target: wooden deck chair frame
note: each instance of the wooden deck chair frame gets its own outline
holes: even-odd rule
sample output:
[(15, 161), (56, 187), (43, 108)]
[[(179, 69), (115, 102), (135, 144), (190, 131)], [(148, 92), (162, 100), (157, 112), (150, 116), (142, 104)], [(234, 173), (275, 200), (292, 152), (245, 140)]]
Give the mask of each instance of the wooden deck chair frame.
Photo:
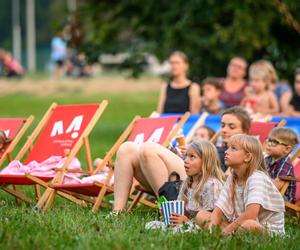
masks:
[[(132, 131), (136, 122), (141, 117), (136, 116), (122, 134), (117, 141), (110, 150), (105, 156), (100, 165), (94, 170), (92, 174), (96, 174), (102, 171), (107, 164), (111, 166), (109, 169), (108, 175), (106, 179), (103, 183), (97, 182), (93, 183), (101, 189), (97, 197), (93, 198), (83, 195), (74, 193), (70, 193), (77, 198), (92, 204), (92, 212), (96, 212), (103, 204), (103, 199), (107, 194), (111, 194), (114, 190), (112, 186), (109, 185), (111, 179), (113, 175), (113, 168), (111, 164), (113, 156), (114, 156), (121, 145), (128, 137)], [(168, 145), (172, 139), (177, 133), (189, 116), (189, 113), (187, 113), (181, 117), (179, 122), (173, 129), (171, 133), (168, 136), (164, 143), (164, 146)], [(45, 205), (43, 211), (47, 210), (52, 202), (51, 200), (47, 200)], [(144, 201), (143, 204), (147, 205), (151, 205), (150, 201)], [(59, 189), (60, 191), (65, 192), (63, 189)], [(130, 196), (133, 198), (135, 197)], [(53, 184), (52, 187), (53, 189)]]
[[(91, 172), (92, 168), (92, 159), (88, 137), (92, 129), (104, 111), (108, 104), (108, 100), (103, 100), (94, 114), (91, 120), (73, 147), (62, 167), (62, 169), (66, 169), (79, 151), (83, 145), (85, 149), (85, 154), (87, 162), (88, 167)], [(53, 102), (33, 132), (28, 138), (26, 142), (23, 147), (17, 155), (15, 159), (21, 161), (25, 155), (31, 151), (34, 145), (34, 143), (46, 125), (52, 114), (54, 109), (59, 105)], [(34, 182), (36, 198), (41, 199), (40, 186), (45, 187), (47, 192), (49, 184), (41, 179), (26, 173), (25, 177)], [(1, 189), (14, 196), (18, 199), (31, 204), (36, 204), (31, 199), (22, 193), (15, 189), (8, 188), (6, 184), (5, 186), (1, 186)], [(76, 199), (72, 196), (68, 194), (62, 192), (58, 192), (58, 194), (65, 198), (69, 199), (78, 204), (82, 204), (82, 201)], [(63, 170), (59, 176), (61, 178), (63, 178)], [(44, 192), (43, 196), (46, 194)]]
[[(155, 194), (142, 189), (138, 182), (135, 182), (132, 188), (130, 194), (130, 198), (133, 200), (127, 210), (128, 211), (130, 211), (135, 208), (138, 203), (140, 203), (150, 207), (154, 208), (158, 206), (156, 204), (145, 199), (142, 199), (144, 195), (148, 195), (156, 197), (155, 196)], [(167, 147), (175, 136), (176, 136), (180, 129), (184, 124), (187, 120), (189, 118), (190, 114), (191, 113), (187, 112), (182, 117), (180, 121), (175, 128), (174, 128), (165, 141), (162, 145), (162, 146)], [(133, 192), (137, 192), (136, 195), (133, 195)], [(205, 123), (205, 118), (204, 121)]]
[(8, 162), (12, 161), (13, 157), (12, 158), (12, 153), (16, 146), (24, 135), (29, 127), (33, 121), (35, 116), (31, 115), (27, 118), (24, 118), (24, 120), (23, 124), (13, 139), (9, 145), (5, 150), (0, 160), (0, 165), (1, 167), (7, 158)]
[[(289, 186), (290, 182), (300, 182), (300, 180), (299, 178), (295, 178), (288, 176), (282, 176), (278, 178), (282, 181), (284, 181), (284, 183), (280, 190), (279, 190), (282, 195), (284, 195)], [(300, 217), (300, 200), (294, 204), (290, 202), (286, 201), (285, 200), (285, 205), (286, 207), (295, 211), (298, 218)], [(290, 159), (292, 163), (300, 156), (300, 147), (291, 157)]]

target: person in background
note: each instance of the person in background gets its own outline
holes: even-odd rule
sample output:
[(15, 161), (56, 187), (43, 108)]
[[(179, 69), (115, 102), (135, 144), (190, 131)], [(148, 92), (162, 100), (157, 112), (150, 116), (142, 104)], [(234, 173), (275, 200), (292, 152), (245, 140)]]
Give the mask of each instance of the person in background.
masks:
[(250, 129), (251, 123), (251, 119), (247, 111), (241, 107), (239, 106), (234, 106), (234, 107), (227, 109), (222, 113), (221, 118), (221, 127), (220, 131), (221, 133), (222, 145), (217, 147), (221, 163), (221, 167), (224, 172), (228, 171), (227, 170), (227, 167), (225, 163), (225, 151), (227, 150), (228, 146), (228, 142), (231, 137), (236, 134), (248, 134)]
[(289, 106), (289, 103), (292, 97), (292, 92), (291, 88), (288, 84), (283, 82), (279, 82), (277, 74), (275, 69), (272, 63), (266, 60), (260, 60), (255, 63), (255, 64), (261, 68), (266, 70), (269, 72), (270, 82), (269, 88), (275, 95), (277, 99), (277, 101), (279, 105), (280, 112), (283, 112), (287, 110)]
[(201, 125), (203, 126), (198, 127), (195, 132), (192, 138), (192, 141), (201, 140), (209, 141), (213, 136), (214, 136), (215, 132), (212, 128), (205, 125)]
[(200, 109), (200, 88), (198, 84), (193, 82), (187, 78), (187, 75), (189, 67), (188, 58), (184, 53), (179, 51), (174, 51), (171, 55), (169, 59), (171, 66), (171, 70), (172, 78), (171, 82), (163, 85), (161, 89), (160, 94), (157, 111), (159, 113), (184, 113), (188, 111), (194, 114), (198, 114)]
[(231, 59), (227, 68), (227, 74), (226, 78), (221, 80), (223, 84), (223, 88), (220, 96), (220, 100), (224, 102), (225, 108), (233, 107), (234, 106), (239, 105), (242, 100), (244, 96), (244, 90), (247, 85), (247, 81), (245, 79), (247, 72), (247, 62), (244, 58), (240, 57), (235, 57)]
[[(280, 176), (289, 176), (295, 178), (294, 169), (291, 161), (289, 156), (292, 151), (298, 143), (298, 137), (296, 133), (292, 130), (288, 128), (274, 128), (270, 133), (267, 139), (266, 152), (268, 155), (266, 158), (267, 170), (275, 185), (279, 190), (284, 186), (284, 182), (279, 179)], [(296, 187), (296, 183), (291, 181), (284, 195), (284, 198), (291, 203), (295, 203)]]
[(202, 98), (200, 99), (202, 100), (201, 111), (200, 113), (205, 112), (212, 114), (217, 114), (221, 113), (224, 108), (224, 103), (219, 99), (221, 94), (222, 88), (222, 86), (220, 82), (217, 78), (206, 78), (203, 82), (202, 86), (203, 94)]
[(55, 77), (56, 79), (60, 79), (62, 77), (63, 73), (63, 69), (67, 56), (67, 43), (64, 41), (62, 32), (58, 32), (56, 36), (54, 37), (53, 38), (51, 42), (51, 60), (54, 62), (55, 66)]
[(289, 116), (296, 117), (300, 117), (300, 68), (298, 68), (295, 70), (294, 81), (294, 92), (290, 101), (288, 108), (284, 113), (284, 115)]
[(249, 112), (254, 114), (258, 113), (262, 115), (273, 115), (279, 113), (279, 106), (275, 95), (269, 88), (270, 84), (270, 75), (266, 68), (261, 67), (260, 63), (253, 63), (250, 67), (249, 71), (250, 81), (250, 86), (245, 89), (245, 96), (241, 103), (242, 106), (246, 108)]
[(2, 50), (0, 57), (4, 73), (5, 76), (10, 77), (19, 77), (23, 76), (25, 72), (23, 68), (19, 62), (15, 59), (12, 57), (11, 53)]

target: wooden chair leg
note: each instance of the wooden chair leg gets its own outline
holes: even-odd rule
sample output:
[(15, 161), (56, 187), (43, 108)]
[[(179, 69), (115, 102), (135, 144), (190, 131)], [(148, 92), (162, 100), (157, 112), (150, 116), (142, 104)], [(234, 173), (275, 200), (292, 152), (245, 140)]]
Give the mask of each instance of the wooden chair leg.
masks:
[(40, 199), (41, 195), (41, 193), (40, 186), (38, 185), (36, 185), (34, 186), (36, 198), (39, 199)]
[(49, 208), (53, 202), (56, 195), (56, 191), (52, 189), (49, 195), (44, 207), (43, 208), (43, 212), (46, 212)]
[[(13, 190), (17, 192), (19, 192), (19, 190), (17, 186), (15, 185), (13, 185)], [(21, 203), (20, 199), (16, 198), (15, 203), (16, 201), (16, 205), (20, 205), (20, 201)]]
[(143, 193), (142, 191), (138, 191), (138, 192), (133, 199), (133, 202), (132, 200), (131, 204), (127, 210), (128, 211), (130, 211), (135, 208), (137, 204), (140, 200), (143, 194)]
[(97, 212), (97, 211), (99, 208), (101, 204), (105, 194), (106, 194), (107, 189), (104, 185), (101, 189), (101, 190), (95, 201), (95, 204), (93, 205), (92, 212), (95, 212), (93, 213)]
[(14, 190), (14, 189), (6, 187), (1, 187), (3, 190), (12, 195), (20, 200), (21, 200), (30, 204), (34, 204), (34, 202), (29, 198), (25, 195), (19, 192)]

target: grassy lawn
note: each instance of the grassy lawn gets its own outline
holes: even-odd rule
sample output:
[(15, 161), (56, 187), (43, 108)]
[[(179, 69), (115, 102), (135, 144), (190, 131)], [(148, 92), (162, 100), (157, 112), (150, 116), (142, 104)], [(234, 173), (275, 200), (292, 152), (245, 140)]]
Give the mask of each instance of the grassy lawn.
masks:
[[(141, 206), (131, 214), (124, 214), (112, 219), (104, 218), (110, 210), (102, 210), (95, 214), (88, 209), (82, 209), (58, 197), (53, 206), (47, 214), (33, 212), (30, 206), (24, 204), (16, 206), (12, 197), (1, 191), (0, 202), (0, 249), (254, 249), (300, 249), (300, 222), (288, 214), (286, 226), (287, 238), (257, 236), (252, 234), (227, 238), (221, 237), (217, 232), (213, 235), (203, 232), (195, 234), (179, 234), (175, 235), (170, 232), (150, 231), (145, 231), (144, 226), (146, 222), (153, 220), (158, 216), (156, 212)], [(36, 119), (31, 129), (34, 127), (52, 102), (56, 102), (60, 104), (83, 103), (93, 103), (107, 98), (110, 104), (93, 131), (90, 138), (93, 157), (102, 156), (111, 146), (136, 113), (147, 117), (156, 106), (157, 93), (150, 92), (138, 94), (124, 93), (105, 94), (90, 96), (82, 96), (78, 93), (67, 94), (60, 97), (40, 97), (28, 95), (17, 95), (0, 97), (0, 104), (1, 116), (27, 116), (31, 114), (35, 115)], [(32, 189), (26, 188), (26, 192), (30, 193)]]

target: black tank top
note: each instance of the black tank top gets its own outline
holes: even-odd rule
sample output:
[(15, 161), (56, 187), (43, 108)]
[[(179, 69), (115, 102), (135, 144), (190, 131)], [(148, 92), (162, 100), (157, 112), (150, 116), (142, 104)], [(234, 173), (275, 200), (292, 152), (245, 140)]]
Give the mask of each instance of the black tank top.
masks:
[(184, 113), (190, 110), (190, 102), (189, 91), (191, 84), (188, 86), (184, 88), (180, 88), (178, 89), (172, 88), (170, 82), (167, 87), (166, 96), (166, 100), (164, 106), (164, 113)]

